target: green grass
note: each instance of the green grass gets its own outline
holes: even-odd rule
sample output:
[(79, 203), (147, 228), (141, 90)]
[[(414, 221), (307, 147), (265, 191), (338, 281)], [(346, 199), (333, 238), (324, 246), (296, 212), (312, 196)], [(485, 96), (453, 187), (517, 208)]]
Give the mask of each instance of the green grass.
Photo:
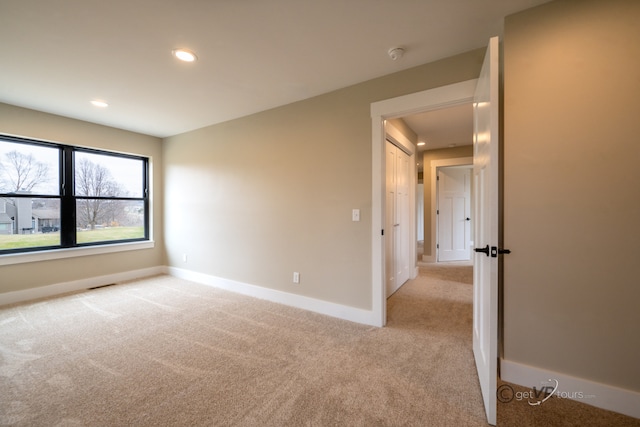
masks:
[(111, 228), (107, 228), (94, 230), (80, 231), (77, 232), (77, 243), (85, 243), (105, 241), (120, 240), (139, 238), (144, 237), (144, 227), (113, 227)]
[[(144, 227), (114, 227), (101, 229), (82, 231), (77, 231), (77, 243), (105, 242), (117, 240), (122, 240), (140, 238), (144, 237)], [(44, 233), (46, 234), (6, 235), (0, 235), (0, 250), (34, 247), (55, 246), (60, 245), (60, 237), (59, 233)]]

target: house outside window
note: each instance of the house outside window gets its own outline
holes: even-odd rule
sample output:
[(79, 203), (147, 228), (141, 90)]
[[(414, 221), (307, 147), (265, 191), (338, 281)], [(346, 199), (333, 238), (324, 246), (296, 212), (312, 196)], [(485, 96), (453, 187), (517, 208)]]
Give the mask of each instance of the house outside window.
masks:
[(0, 135), (0, 255), (7, 253), (52, 250), (67, 248), (149, 240), (149, 222), (148, 158), (144, 157)]

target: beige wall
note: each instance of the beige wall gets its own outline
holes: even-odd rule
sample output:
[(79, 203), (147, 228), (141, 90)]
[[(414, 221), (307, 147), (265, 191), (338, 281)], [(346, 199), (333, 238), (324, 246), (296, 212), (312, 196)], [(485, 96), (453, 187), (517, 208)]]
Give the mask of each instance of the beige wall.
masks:
[(433, 150), (428, 150), (423, 152), (423, 165), (424, 203), (424, 256), (432, 256), (432, 246), (434, 237), (431, 232), (431, 223), (435, 208), (431, 203), (431, 188), (432, 184), (431, 175), (431, 161), (467, 157), (473, 157), (473, 149), (472, 145)]
[[(363, 309), (371, 309), (371, 265), (372, 153), (370, 103), (478, 77), (484, 49), (478, 50), (366, 82), (300, 102), (166, 139), (164, 143), (166, 240), (169, 265), (202, 273)], [(361, 222), (351, 222), (351, 209), (361, 209)], [(301, 284), (292, 284), (293, 271), (301, 272)], [(183, 262), (182, 254), (187, 254), (187, 263)]]
[(410, 128), (402, 118), (391, 119), (387, 120), (387, 123), (389, 123), (397, 129), (406, 138), (414, 145), (414, 148), (418, 148), (416, 146), (418, 137), (416, 133)]
[(96, 277), (164, 265), (162, 230), (162, 159), (161, 140), (157, 138), (26, 109), (0, 103), (0, 133), (58, 142), (73, 145), (97, 148), (121, 152), (150, 156), (153, 170), (153, 232), (156, 248), (116, 253), (0, 266), (1, 287), (0, 292), (16, 291)]
[(640, 93), (640, 2), (632, 0), (589, 1), (577, 0), (554, 2), (508, 17), (505, 24), (504, 139), (504, 242), (513, 251), (504, 260), (504, 357), (511, 361), (640, 392), (640, 341), (638, 331), (640, 323), (640, 166), (640, 105), (637, 98)]

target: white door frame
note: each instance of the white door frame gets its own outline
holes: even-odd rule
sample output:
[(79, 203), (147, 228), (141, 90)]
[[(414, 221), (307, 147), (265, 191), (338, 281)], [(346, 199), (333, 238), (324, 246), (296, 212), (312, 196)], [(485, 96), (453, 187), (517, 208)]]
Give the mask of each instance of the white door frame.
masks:
[(437, 240), (438, 235), (436, 210), (438, 209), (437, 204), (437, 169), (442, 167), (457, 166), (473, 166), (473, 157), (452, 158), (448, 159), (432, 160), (430, 165), (431, 167), (431, 224), (431, 247), (430, 254), (432, 255), (422, 257), (424, 262), (437, 262)]
[[(371, 232), (372, 244), (371, 262), (372, 266), (372, 321), (377, 326), (384, 326), (386, 322), (385, 252), (385, 245), (383, 233), (385, 221), (385, 167), (384, 158), (386, 141), (384, 123), (386, 119), (396, 118), (425, 111), (434, 110), (472, 102), (475, 90), (477, 79), (466, 81), (377, 102), (371, 104), (372, 132), (372, 228)], [(411, 241), (415, 240), (415, 233)]]

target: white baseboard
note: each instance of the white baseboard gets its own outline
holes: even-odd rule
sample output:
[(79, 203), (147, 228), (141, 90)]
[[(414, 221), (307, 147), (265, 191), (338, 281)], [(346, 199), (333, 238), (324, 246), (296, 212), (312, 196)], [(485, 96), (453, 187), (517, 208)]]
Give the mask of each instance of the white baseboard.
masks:
[(0, 306), (10, 304), (28, 301), (67, 293), (80, 291), (99, 286), (161, 274), (167, 274), (202, 284), (216, 287), (245, 295), (302, 309), (358, 323), (375, 326), (377, 325), (373, 311), (365, 310), (321, 300), (222, 278), (173, 267), (158, 266), (149, 268), (93, 277), (28, 289), (23, 290), (0, 293)]
[(557, 380), (559, 384), (555, 394), (561, 397), (569, 398), (589, 405), (623, 414), (636, 418), (640, 418), (640, 393), (592, 381), (534, 367), (507, 360), (500, 359), (500, 376), (502, 380), (529, 388), (540, 387), (542, 383), (548, 384), (548, 380)]
[(136, 279), (166, 273), (166, 268), (162, 266), (148, 268), (94, 277), (33, 288), (23, 290), (0, 293), (0, 306), (63, 294), (65, 293), (85, 290), (94, 287), (107, 285), (113, 283)]
[(354, 322), (367, 325), (376, 326), (377, 324), (373, 311), (365, 310), (321, 300), (236, 281), (173, 267), (168, 267), (168, 274), (179, 278), (249, 296), (273, 302)]

